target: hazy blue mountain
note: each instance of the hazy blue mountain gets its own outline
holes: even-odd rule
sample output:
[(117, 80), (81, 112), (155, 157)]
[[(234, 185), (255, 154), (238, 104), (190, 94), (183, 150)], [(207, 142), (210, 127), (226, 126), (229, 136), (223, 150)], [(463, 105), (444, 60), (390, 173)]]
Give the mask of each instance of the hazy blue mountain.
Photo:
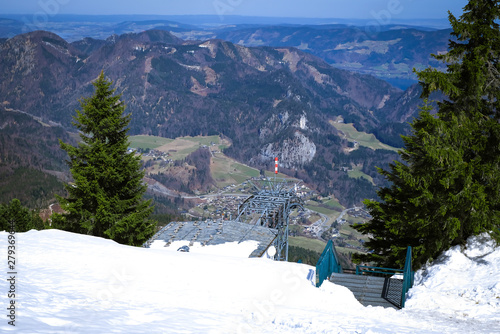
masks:
[(372, 20), (320, 19), (256, 17), (244, 17), (228, 15), (172, 16), (150, 15), (124, 15), (110, 16), (64, 15), (47, 16), (43, 21), (27, 15), (6, 15), (4, 19), (0, 19), (0, 38), (12, 37), (18, 34), (36, 30), (44, 30), (53, 32), (70, 42), (79, 41), (88, 38), (104, 40), (113, 34), (136, 33), (153, 29), (170, 31), (183, 40), (196, 40), (221, 39), (247, 46), (292, 46), (317, 56), (334, 66), (364, 74), (372, 74), (404, 90), (417, 81), (412, 71), (413, 67), (420, 69), (430, 66), (444, 69), (443, 65), (430, 58), (430, 54), (446, 52), (449, 35), (449, 23), (445, 20), (431, 20), (393, 21), (387, 25), (381, 25)]
[(315, 55), (336, 67), (366, 74), (371, 74), (388, 81), (401, 88), (406, 88), (412, 84), (417, 82), (416, 77), (412, 72), (413, 68), (421, 69), (430, 66), (437, 68), (445, 69), (444, 65), (430, 57), (431, 53), (437, 54), (447, 52), (451, 30), (419, 30), (412, 28), (397, 26), (389, 26), (376, 33), (369, 33), (363, 28), (341, 25), (314, 26), (305, 26), (301, 27), (291, 26), (272, 26), (253, 28), (222, 30), (215, 33), (215, 37), (248, 46), (292, 46)]

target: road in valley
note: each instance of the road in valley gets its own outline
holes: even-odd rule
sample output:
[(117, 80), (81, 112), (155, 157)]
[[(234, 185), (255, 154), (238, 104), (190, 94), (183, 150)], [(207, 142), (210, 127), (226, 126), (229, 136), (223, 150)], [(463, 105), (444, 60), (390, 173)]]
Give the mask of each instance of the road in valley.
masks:
[[(321, 218), (311, 225), (310, 228), (311, 232), (315, 234), (317, 239), (321, 239), (321, 237), (322, 233), (330, 227), (331, 223), (330, 224), (330, 219), (327, 215), (314, 211), (314, 212), (318, 214)], [(344, 214), (345, 216), (349, 210), (356, 209), (356, 207), (352, 208), (344, 209), (336, 219), (338, 221), (343, 218)], [(314, 210), (309, 210), (312, 211)]]

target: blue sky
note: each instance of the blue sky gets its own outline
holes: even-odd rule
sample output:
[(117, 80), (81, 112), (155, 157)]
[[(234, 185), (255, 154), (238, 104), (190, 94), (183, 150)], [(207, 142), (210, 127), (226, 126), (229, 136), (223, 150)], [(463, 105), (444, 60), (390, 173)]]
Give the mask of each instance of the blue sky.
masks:
[(59, 14), (103, 14), (107, 15), (130, 14), (184, 15), (197, 14), (290, 17), (377, 19), (408, 19), (423, 18), (427, 19), (446, 18), (448, 9), (456, 16), (461, 16), (463, 6), (469, 1), (465, 0), (84, 0), (0, 0), (0, 14), (28, 14), (45, 13), (51, 16)]

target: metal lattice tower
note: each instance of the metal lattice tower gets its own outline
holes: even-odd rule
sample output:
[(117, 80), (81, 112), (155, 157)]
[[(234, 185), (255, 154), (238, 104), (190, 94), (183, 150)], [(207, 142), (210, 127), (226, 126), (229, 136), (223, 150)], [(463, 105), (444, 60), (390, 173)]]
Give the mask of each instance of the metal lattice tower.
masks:
[(289, 216), (293, 209), (297, 208), (304, 209), (302, 200), (296, 196), (296, 188), (298, 184), (297, 180), (284, 179), (274, 177), (273, 179), (269, 178), (251, 182), (258, 192), (244, 201), (239, 207), (237, 221), (241, 221), (245, 220), (251, 224), (263, 226), (277, 230), (275, 242), (276, 252), (274, 259), (278, 261), (288, 261), (288, 245), (289, 223)]

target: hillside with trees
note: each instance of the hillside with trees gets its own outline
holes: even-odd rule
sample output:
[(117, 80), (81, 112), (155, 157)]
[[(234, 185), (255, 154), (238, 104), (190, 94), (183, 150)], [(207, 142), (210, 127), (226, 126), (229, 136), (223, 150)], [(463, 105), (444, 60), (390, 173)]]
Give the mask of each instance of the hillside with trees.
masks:
[(211, 158), (211, 152), (206, 148), (199, 148), (184, 159), (180, 160), (175, 160), (167, 173), (152, 173), (148, 176), (164, 185), (168, 185), (168, 188), (177, 191), (192, 194), (196, 191), (206, 192), (216, 185), (210, 170)]
[(20, 200), (22, 204), (34, 208), (46, 207), (54, 198), (54, 194), (64, 194), (64, 190), (60, 180), (64, 179), (68, 170), (65, 164), (66, 154), (59, 149), (59, 138), (69, 142), (73, 142), (71, 138), (63, 128), (42, 123), (38, 120), (27, 114), (10, 110), (0, 107), (0, 203), (7, 204), (11, 199), (16, 198)]
[[(335, 195), (346, 207), (361, 202), (364, 198), (376, 196), (374, 191), (383, 179), (375, 177), (375, 184), (347, 176), (347, 170), (359, 165), (367, 172), (373, 174), (373, 166), (385, 166), (397, 157), (396, 153), (376, 150), (359, 153), (348, 148), (350, 144), (329, 122), (339, 119), (352, 124), (360, 131), (372, 132), (383, 124), (384, 105), (399, 97), (403, 93), (380, 79), (333, 68), (319, 58), (293, 48), (249, 48), (219, 40), (199, 41), (183, 41), (165, 31), (152, 30), (136, 34), (113, 36), (104, 41), (88, 39), (80, 42), (68, 43), (58, 36), (48, 32), (39, 31), (16, 36), (4, 42), (0, 51), (0, 92), (7, 107), (32, 114), (47, 124), (60, 124), (72, 132), (71, 118), (80, 98), (92, 92), (92, 83), (102, 70), (115, 82), (117, 91), (121, 93), (131, 115), (130, 134), (157, 135), (170, 138), (203, 135), (224, 135), (233, 143), (224, 153), (244, 163), (260, 169), (271, 169), (275, 155), (289, 175), (310, 174), (310, 185), (326, 195), (335, 191)], [(337, 192), (335, 184), (342, 184)]]

